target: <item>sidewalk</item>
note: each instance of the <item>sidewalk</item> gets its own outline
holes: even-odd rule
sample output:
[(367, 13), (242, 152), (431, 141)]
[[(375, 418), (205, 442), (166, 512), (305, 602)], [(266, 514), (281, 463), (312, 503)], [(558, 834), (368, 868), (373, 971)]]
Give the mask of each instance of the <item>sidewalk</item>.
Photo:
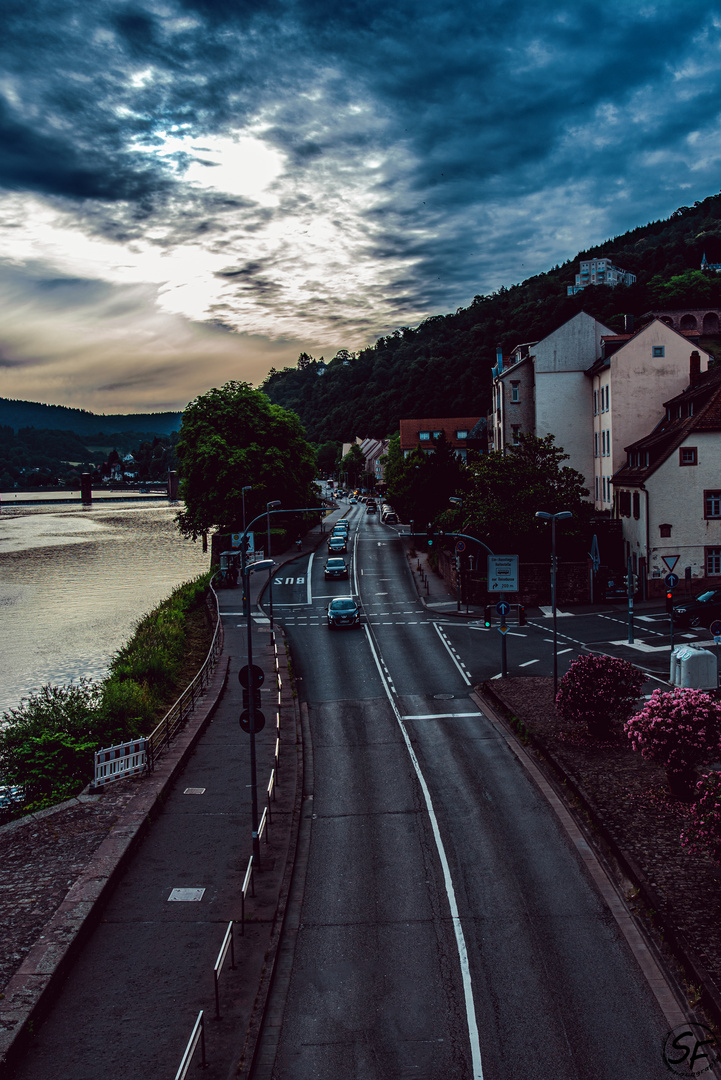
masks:
[[(261, 862), (245, 904), (246, 928), (241, 936), (242, 886), (251, 852), (248, 738), (237, 725), (243, 699), (237, 676), (247, 657), (245, 619), (238, 617), (241, 589), (219, 592), (225, 635), (224, 650), (205, 698), (151, 775), (117, 782), (100, 795), (87, 795), (0, 829), (0, 919), (6, 929), (0, 948), (0, 1074), (21, 1077), (95, 1077), (101, 1060), (104, 1080), (131, 1075), (174, 1076), (199, 1011), (205, 1014), (207, 1077), (226, 1077), (251, 1057), (270, 977), (291, 875), (302, 777), (302, 754), (298, 710), (292, 696), (283, 639), (276, 633), (277, 653), (261, 611), (254, 620), (253, 659), (267, 675), (260, 695), (267, 725), (256, 737), (259, 817), (263, 810), (276, 750), (277, 718), (280, 722), (280, 755), (270, 823), (261, 840)], [(213, 969), (229, 922), (234, 922), (235, 970), (228, 954), (219, 981), (222, 1020), (216, 1020)], [(343, 514), (342, 507), (304, 539), (302, 551), (311, 551), (323, 542), (330, 522)], [(174, 888), (204, 889), (200, 901), (168, 902)], [(266, 575), (251, 576), (251, 595), (254, 609), (267, 581)], [(299, 556), (295, 550), (278, 559), (279, 566)]]

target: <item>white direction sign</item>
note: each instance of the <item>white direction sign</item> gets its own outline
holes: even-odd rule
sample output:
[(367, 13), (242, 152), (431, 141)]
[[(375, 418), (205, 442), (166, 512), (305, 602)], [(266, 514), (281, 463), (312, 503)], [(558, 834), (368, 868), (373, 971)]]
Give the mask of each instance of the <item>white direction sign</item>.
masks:
[(489, 592), (517, 592), (519, 588), (518, 579), (518, 555), (492, 555), (488, 554), (488, 581), (487, 588)]

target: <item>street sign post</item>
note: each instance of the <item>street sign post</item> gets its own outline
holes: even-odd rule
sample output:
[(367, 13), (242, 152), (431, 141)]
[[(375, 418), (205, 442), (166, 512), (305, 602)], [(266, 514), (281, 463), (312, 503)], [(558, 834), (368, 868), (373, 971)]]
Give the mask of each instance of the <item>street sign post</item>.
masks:
[[(665, 576), (665, 583), (667, 590), (672, 591), (678, 585), (679, 579), (675, 573), (671, 572)], [(671, 602), (669, 609), (670, 627), (670, 646), (673, 651), (674, 638), (673, 603)], [(668, 558), (664, 557), (664, 561), (668, 564)], [(674, 565), (679, 558), (675, 557)], [(668, 592), (666, 597), (670, 596), (670, 592)]]
[(498, 555), (488, 554), (488, 570), (487, 591), (492, 592), (518, 592), (518, 555)]

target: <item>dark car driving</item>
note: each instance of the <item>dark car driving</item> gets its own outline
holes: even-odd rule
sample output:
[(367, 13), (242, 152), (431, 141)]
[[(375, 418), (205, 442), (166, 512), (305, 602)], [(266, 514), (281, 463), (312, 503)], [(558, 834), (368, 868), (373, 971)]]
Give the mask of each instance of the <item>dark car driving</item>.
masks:
[(324, 572), (325, 579), (331, 579), (335, 578), (340, 579), (348, 579), (348, 567), (344, 559), (339, 557), (329, 557), (325, 563)]
[(708, 628), (713, 621), (721, 618), (721, 589), (705, 591), (693, 598), (679, 603), (673, 607), (673, 613), (674, 623), (679, 626), (689, 626), (693, 627), (702, 626)]
[(341, 535), (333, 535), (329, 538), (328, 545), (328, 549), (329, 553), (343, 553), (347, 551), (347, 545), (346, 538)]
[(360, 613), (358, 605), (352, 597), (342, 597), (331, 600), (327, 609), (327, 616), (329, 629), (345, 626), (360, 626)]

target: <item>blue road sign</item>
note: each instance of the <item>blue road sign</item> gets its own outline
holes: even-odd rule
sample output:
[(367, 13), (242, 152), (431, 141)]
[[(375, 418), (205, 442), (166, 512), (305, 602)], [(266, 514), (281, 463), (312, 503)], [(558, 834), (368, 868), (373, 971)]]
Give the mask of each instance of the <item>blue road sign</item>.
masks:
[(466, 547), (464, 540), (458, 540), (455, 547), (456, 552), (460, 554), (465, 551)]
[(505, 616), (509, 614), (510, 610), (510, 603), (503, 601), (501, 601), (496, 604), (496, 609), (497, 613), (501, 616)]
[(711, 634), (715, 637), (721, 634), (721, 620), (714, 620), (710, 625), (709, 629)]
[(677, 575), (673, 573), (669, 573), (665, 578), (665, 583), (668, 588), (671, 589), (675, 588), (679, 584), (679, 579)]

